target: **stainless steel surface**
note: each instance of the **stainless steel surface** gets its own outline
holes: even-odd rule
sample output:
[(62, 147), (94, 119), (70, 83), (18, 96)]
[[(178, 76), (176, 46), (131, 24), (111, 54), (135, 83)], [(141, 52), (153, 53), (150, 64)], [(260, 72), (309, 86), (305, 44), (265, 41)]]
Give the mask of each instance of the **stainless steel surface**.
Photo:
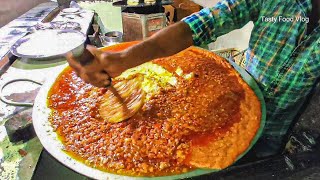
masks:
[[(14, 62), (15, 58), (11, 58), (11, 54), (12, 53), (8, 53), (10, 48), (16, 41), (24, 36), (29, 31), (28, 28), (33, 26), (39, 22), (71, 22), (61, 15), (64, 13), (57, 11), (57, 3), (53, 2), (48, 2), (37, 6), (29, 11), (25, 14), (0, 29), (0, 85), (11, 80), (25, 78), (34, 80), (42, 83), (49, 75), (51, 71), (52, 71), (62, 64), (66, 63), (64, 58), (45, 61), (41, 61), (23, 58), (19, 58)], [(33, 174), (43, 147), (37, 137), (25, 142), (14, 143), (10, 142), (7, 132), (4, 125), (10, 115), (17, 113), (21, 107), (7, 105), (0, 100), (0, 179), (21, 179), (25, 180), (34, 179)], [(32, 102), (37, 92), (38, 85), (31, 83), (20, 82), (18, 83), (9, 85), (5, 90), (4, 94), (9, 99)], [(80, 24), (80, 31), (84, 34), (88, 34), (89, 29), (93, 18), (94, 12), (90, 10), (83, 10), (81, 13), (81, 17), (77, 16), (72, 22), (76, 22)], [(71, 177), (65, 174), (67, 173), (64, 168), (62, 168), (50, 178), (55, 179), (61, 177), (66, 178)], [(31, 22), (27, 24), (29, 26), (23, 27), (26, 21)], [(48, 179), (51, 174), (46, 174), (46, 179)], [(51, 168), (47, 163), (45, 168)], [(10, 56), (6, 56), (7, 52)], [(22, 155), (18, 153), (22, 151)]]
[(43, 22), (38, 23), (35, 27), (36, 30), (55, 29), (66, 30), (80, 30), (81, 28), (80, 23), (68, 21), (67, 22), (63, 21), (55, 21), (57, 22), (53, 22), (41, 23)]
[[(24, 36), (29, 30), (29, 28), (33, 26), (39, 22), (44, 21), (48, 18), (46, 17), (52, 16), (52, 13), (55, 8), (57, 8), (57, 3), (53, 2), (48, 2), (39, 5), (31, 9), (27, 12), (9, 23), (6, 25), (0, 28), (0, 42), (7, 42), (6, 44), (0, 43), (0, 61), (8, 53), (10, 48), (16, 41)], [(14, 11), (14, 9), (11, 10)]]

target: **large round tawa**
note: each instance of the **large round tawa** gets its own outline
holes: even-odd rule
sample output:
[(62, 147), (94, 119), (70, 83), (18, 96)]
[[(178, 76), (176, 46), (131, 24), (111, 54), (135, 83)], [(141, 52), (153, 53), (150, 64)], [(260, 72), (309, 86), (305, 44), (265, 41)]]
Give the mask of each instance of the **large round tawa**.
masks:
[[(197, 176), (218, 171), (218, 170), (197, 169), (189, 172), (177, 175), (170, 176), (154, 177), (136, 177), (124, 176), (110, 173), (99, 170), (88, 166), (78, 161), (67, 154), (63, 149), (63, 145), (59, 139), (53, 129), (49, 120), (50, 110), (47, 106), (47, 101), (48, 93), (51, 87), (54, 83), (59, 75), (67, 65), (63, 65), (58, 71), (52, 72), (47, 76), (49, 77), (41, 88), (35, 100), (33, 111), (33, 122), (36, 133), (45, 149), (54, 157), (63, 164), (73, 170), (88, 177), (96, 179), (180, 179), (184, 178)], [(262, 133), (263, 128), (265, 123), (266, 115), (266, 109), (264, 100), (261, 92), (258, 86), (253, 78), (244, 70), (233, 62), (230, 62), (235, 69), (240, 73), (243, 79), (253, 90), (259, 99), (261, 103), (261, 107), (262, 113), (260, 127), (254, 138), (251, 143), (248, 149), (237, 158), (238, 159), (245, 155), (256, 142)]]

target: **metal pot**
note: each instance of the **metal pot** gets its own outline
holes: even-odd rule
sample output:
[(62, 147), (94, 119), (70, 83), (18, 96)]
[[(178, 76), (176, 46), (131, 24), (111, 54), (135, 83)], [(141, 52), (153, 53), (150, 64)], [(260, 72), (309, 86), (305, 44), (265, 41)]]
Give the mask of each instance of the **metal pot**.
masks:
[(117, 44), (123, 41), (122, 37), (123, 35), (124, 34), (118, 31), (111, 31), (107, 33), (104, 34), (106, 35), (100, 35), (100, 39), (103, 46), (108, 46), (112, 45)]

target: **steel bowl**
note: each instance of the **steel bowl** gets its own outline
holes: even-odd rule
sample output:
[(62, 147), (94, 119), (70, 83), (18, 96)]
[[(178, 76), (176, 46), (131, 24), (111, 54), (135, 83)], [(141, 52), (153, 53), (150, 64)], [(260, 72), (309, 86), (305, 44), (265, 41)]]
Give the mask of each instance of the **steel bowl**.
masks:
[(106, 35), (100, 35), (101, 42), (103, 46), (107, 46), (117, 44), (123, 41), (122, 39), (123, 33), (122, 33), (118, 31), (111, 31), (107, 33), (104, 34)]

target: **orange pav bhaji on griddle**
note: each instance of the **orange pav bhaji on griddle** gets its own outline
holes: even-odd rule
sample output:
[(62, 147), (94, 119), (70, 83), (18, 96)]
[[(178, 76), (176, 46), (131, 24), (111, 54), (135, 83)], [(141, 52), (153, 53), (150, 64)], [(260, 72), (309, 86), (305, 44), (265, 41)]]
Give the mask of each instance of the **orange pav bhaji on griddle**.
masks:
[[(94, 87), (84, 82), (69, 68), (65, 69), (51, 88), (48, 103), (52, 111), (50, 120), (65, 147), (68, 154), (90, 166), (105, 171), (118, 174), (134, 176), (160, 176), (176, 174), (190, 171), (196, 168), (203, 168), (222, 169), (231, 165), (249, 146), (260, 126), (261, 112), (260, 102), (250, 87), (243, 81), (238, 73), (222, 58), (212, 53), (192, 47), (173, 56), (157, 59), (150, 62), (124, 72), (121, 78), (128, 77), (136, 73), (142, 74), (145, 78), (142, 87), (146, 94), (146, 98), (143, 105), (137, 113), (127, 120), (117, 123), (108, 122), (102, 119), (99, 113), (99, 106), (106, 90)], [(120, 44), (114, 49), (119, 50), (123, 49)]]

